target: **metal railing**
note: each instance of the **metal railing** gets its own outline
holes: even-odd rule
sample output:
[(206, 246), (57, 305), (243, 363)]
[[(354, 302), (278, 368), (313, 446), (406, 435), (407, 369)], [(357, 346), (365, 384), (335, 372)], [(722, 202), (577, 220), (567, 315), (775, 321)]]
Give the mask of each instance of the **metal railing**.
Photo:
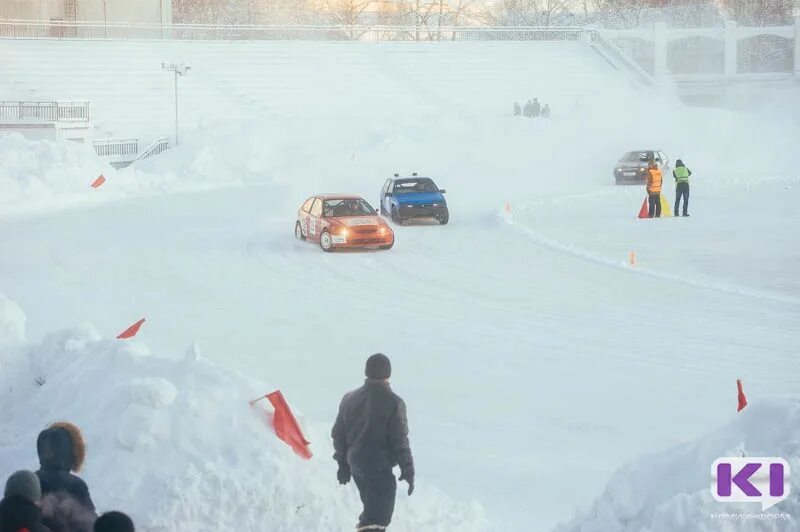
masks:
[(614, 43), (603, 35), (600, 30), (594, 29), (587, 32), (591, 43), (597, 48), (609, 53), (612, 57), (619, 60), (643, 81), (648, 85), (655, 85), (655, 79), (646, 71), (632, 58)]
[(137, 161), (147, 159), (147, 158), (158, 155), (169, 149), (170, 149), (169, 138), (162, 137), (154, 141), (134, 159)]
[(579, 27), (502, 27), (450, 26), (444, 27), (361, 25), (345, 26), (285, 25), (281, 26), (175, 24), (81, 22), (69, 21), (40, 21), (0, 19), (0, 38), (24, 39), (145, 40), (194, 40), (209, 41), (278, 40), (341, 41), (353, 40), (366, 41), (577, 41), (584, 30)]
[(95, 140), (92, 144), (97, 155), (101, 157), (127, 159), (132, 160), (136, 159), (138, 152), (138, 139), (106, 139), (102, 140)]
[(34, 121), (53, 122), (88, 122), (90, 118), (89, 101), (77, 102), (57, 102), (53, 101), (47, 102), (15, 101), (0, 101), (0, 121), (9, 122), (19, 121), (28, 122)]

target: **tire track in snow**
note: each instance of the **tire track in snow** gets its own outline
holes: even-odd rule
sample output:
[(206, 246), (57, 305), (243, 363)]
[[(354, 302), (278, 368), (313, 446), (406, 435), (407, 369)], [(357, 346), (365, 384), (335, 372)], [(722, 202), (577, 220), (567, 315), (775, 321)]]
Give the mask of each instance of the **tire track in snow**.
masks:
[[(786, 295), (744, 287), (710, 282), (688, 277), (675, 275), (651, 269), (629, 266), (626, 262), (608, 258), (573, 245), (564, 243), (549, 237), (520, 222), (516, 213), (507, 218), (499, 217), (538, 244), (549, 249), (561, 252), (593, 263), (658, 279), (677, 282), (686, 285), (741, 296), (749, 297), (768, 301), (800, 306), (800, 299)], [(549, 200), (553, 203), (576, 198), (597, 195), (608, 193), (599, 192), (592, 194), (586, 193), (555, 197)], [(541, 201), (535, 201), (522, 206), (519, 210), (524, 211), (545, 204)]]

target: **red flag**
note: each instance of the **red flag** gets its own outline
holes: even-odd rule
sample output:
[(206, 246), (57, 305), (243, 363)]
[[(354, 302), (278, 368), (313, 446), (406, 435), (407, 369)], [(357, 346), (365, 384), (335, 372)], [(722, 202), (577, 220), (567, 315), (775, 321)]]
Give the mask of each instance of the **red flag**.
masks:
[(742, 380), (737, 379), (738, 397), (738, 404), (737, 413), (744, 409), (748, 405), (747, 400), (743, 390)]
[(106, 179), (102, 173), (100, 176), (96, 178), (97, 179), (93, 181), (90, 186), (93, 188), (98, 188), (105, 183)]
[(640, 209), (638, 216), (639, 219), (648, 218), (649, 218), (648, 203), (648, 198), (646, 197)]
[(121, 333), (115, 338), (120, 339), (125, 339), (133, 337), (137, 334), (142, 325), (146, 320), (145, 318), (142, 318)]
[(278, 390), (266, 395), (266, 397), (275, 409), (273, 420), (274, 429), (278, 437), (292, 447), (295, 453), (307, 460), (311, 458), (312, 454), (308, 448), (309, 443), (304, 437), (297, 421), (281, 392)]

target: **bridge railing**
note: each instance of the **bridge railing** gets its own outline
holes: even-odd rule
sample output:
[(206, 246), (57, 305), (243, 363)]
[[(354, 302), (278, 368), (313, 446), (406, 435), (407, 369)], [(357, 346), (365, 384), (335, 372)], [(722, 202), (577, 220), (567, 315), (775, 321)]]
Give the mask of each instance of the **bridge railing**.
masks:
[(75, 102), (67, 102), (51, 101), (47, 102), (25, 101), (0, 101), (0, 121), (7, 122), (21, 121), (26, 122), (36, 121), (49, 122), (88, 122), (90, 118), (89, 101)]
[(448, 26), (437, 27), (364, 25), (343, 26), (287, 25), (280, 26), (175, 24), (171, 25), (140, 23), (122, 23), (16, 20), (0, 19), (0, 38), (22, 39), (147, 40), (182, 40), (223, 41), (256, 40), (395, 41), (577, 41), (585, 30), (580, 27), (500, 27)]

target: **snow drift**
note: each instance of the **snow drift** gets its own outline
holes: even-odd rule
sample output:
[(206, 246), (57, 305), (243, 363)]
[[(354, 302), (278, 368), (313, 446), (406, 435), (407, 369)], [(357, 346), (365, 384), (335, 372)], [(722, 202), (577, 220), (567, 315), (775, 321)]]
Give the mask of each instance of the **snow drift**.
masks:
[[(357, 520), (360, 505), (353, 484), (341, 489), (336, 480), (327, 424), (305, 426), (316, 458), (304, 462), (274, 436), (264, 407), (250, 408), (247, 401), (273, 388), (225, 370), (199, 357), (194, 346), (182, 357), (153, 356), (142, 344), (105, 338), (88, 325), (49, 334), (39, 343), (21, 344), (20, 328), (25, 317), (3, 297), (0, 315), (0, 343), (3, 355), (15, 350), (0, 374), (0, 477), (5, 478), (16, 469), (37, 467), (36, 436), (48, 423), (68, 419), (83, 428), (88, 447), (87, 462), (82, 474), (89, 486), (99, 511), (121, 509), (132, 514), (140, 531), (249, 530), (294, 531), (325, 531), (347, 529)], [(487, 525), (480, 506), (454, 502), (422, 482), (411, 500), (400, 496), (394, 530), (485, 530)]]
[[(750, 531), (788, 531), (797, 529), (796, 519), (800, 517), (800, 479), (795, 472), (800, 471), (800, 400), (765, 400), (755, 402), (737, 415), (733, 421), (696, 442), (682, 445), (664, 452), (642, 457), (623, 467), (613, 476), (605, 491), (594, 503), (589, 511), (575, 518), (571, 523), (557, 528), (557, 532), (630, 532), (637, 531), (660, 532), (691, 531), (695, 532)], [(762, 514), (759, 503), (721, 503), (712, 498), (710, 483), (710, 467), (717, 458), (731, 456), (784, 457), (795, 475), (790, 476), (790, 496)], [(744, 517), (748, 512), (754, 516)]]

